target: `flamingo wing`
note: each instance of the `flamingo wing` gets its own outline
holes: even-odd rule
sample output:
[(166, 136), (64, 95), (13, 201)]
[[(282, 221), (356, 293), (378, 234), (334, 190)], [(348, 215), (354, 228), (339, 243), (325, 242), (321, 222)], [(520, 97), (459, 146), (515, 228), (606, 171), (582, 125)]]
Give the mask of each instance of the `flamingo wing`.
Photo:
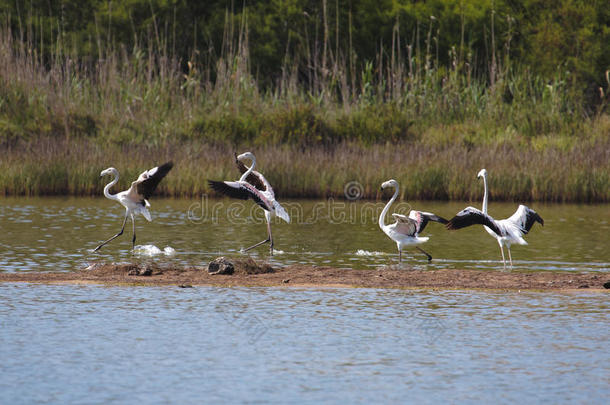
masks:
[(140, 175), (136, 181), (132, 182), (128, 196), (133, 200), (139, 202), (143, 202), (149, 198), (150, 198), (163, 178), (169, 173), (173, 166), (173, 162), (170, 161), (162, 165), (143, 172)]
[(415, 236), (417, 232), (417, 222), (413, 220), (413, 219), (401, 214), (393, 213), (392, 216), (397, 220), (393, 225), (394, 231), (402, 234), (408, 236)]
[(535, 222), (539, 222), (543, 227), (544, 223), (542, 218), (537, 214), (537, 212), (524, 205), (520, 205), (512, 216), (506, 219), (506, 221), (511, 223), (521, 229), (524, 234), (527, 234), (533, 226)]
[(488, 227), (499, 236), (504, 236), (496, 222), (492, 217), (473, 207), (468, 207), (457, 213), (446, 225), (446, 228), (450, 230), (455, 230), (477, 224), (484, 225)]
[(430, 220), (431, 221), (438, 222), (446, 225), (449, 221), (432, 213), (413, 210), (411, 210), (409, 214), (409, 218), (413, 219), (417, 225), (417, 233), (422, 232)]
[(208, 182), (211, 188), (217, 192), (232, 198), (246, 200), (250, 198), (257, 204), (267, 211), (271, 211), (271, 202), (258, 190), (249, 183), (236, 181), (235, 182), (223, 181), (217, 181), (209, 180)]

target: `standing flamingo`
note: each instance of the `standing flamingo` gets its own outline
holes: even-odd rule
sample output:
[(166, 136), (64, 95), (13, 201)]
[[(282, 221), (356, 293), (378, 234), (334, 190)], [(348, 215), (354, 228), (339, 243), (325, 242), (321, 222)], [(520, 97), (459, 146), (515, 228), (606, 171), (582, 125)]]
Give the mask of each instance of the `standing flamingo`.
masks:
[[(290, 223), (290, 217), (283, 207), (276, 201), (274, 191), (262, 174), (254, 170), (256, 163), (255, 156), (250, 152), (246, 152), (236, 157), (236, 162), (242, 174), (241, 178), (237, 181), (216, 181), (210, 180), (209, 183), (212, 189), (229, 197), (245, 200), (250, 198), (264, 210), (267, 226), (268, 238), (241, 251), (245, 252), (265, 243), (270, 242), (270, 254), (273, 255), (273, 251), (274, 243), (271, 230), (271, 219), (276, 215), (288, 223)], [(241, 162), (247, 159), (251, 161), (251, 166), (248, 168)]]
[(115, 235), (102, 243), (95, 248), (93, 252), (97, 251), (103, 246), (119, 236), (123, 233), (128, 217), (131, 217), (133, 230), (132, 248), (135, 247), (136, 236), (135, 227), (135, 215), (140, 214), (145, 217), (148, 221), (152, 221), (148, 207), (150, 207), (148, 200), (162, 179), (166, 176), (173, 166), (173, 162), (169, 162), (157, 167), (153, 168), (140, 174), (137, 180), (131, 183), (131, 187), (127, 190), (114, 194), (110, 194), (109, 189), (119, 181), (119, 172), (113, 166), (101, 172), (100, 177), (106, 175), (115, 175), (114, 179), (104, 187), (104, 196), (109, 199), (117, 201), (126, 208), (125, 217), (120, 231)]
[(404, 215), (393, 213), (392, 215), (397, 221), (388, 225), (384, 225), (384, 220), (389, 208), (396, 199), (399, 193), (399, 185), (396, 180), (392, 179), (385, 182), (381, 185), (381, 190), (390, 187), (394, 187), (395, 191), (393, 196), (385, 206), (379, 218), (379, 226), (386, 235), (396, 242), (399, 254), (399, 263), (401, 262), (403, 249), (412, 246), (426, 255), (429, 261), (433, 258), (422, 249), (415, 245), (429, 241), (429, 237), (419, 237), (418, 234), (425, 228), (429, 221), (433, 221), (447, 224), (447, 220), (432, 213), (413, 210), (411, 210), (408, 217)]
[(513, 266), (510, 248), (511, 244), (528, 245), (523, 236), (529, 232), (535, 222), (539, 222), (543, 227), (544, 221), (535, 211), (524, 205), (520, 205), (512, 216), (506, 219), (496, 220), (487, 214), (488, 198), (487, 173), (485, 168), (478, 173), (477, 178), (483, 178), (484, 184), (484, 194), (482, 211), (472, 207), (468, 207), (457, 213), (455, 217), (450, 220), (446, 227), (451, 230), (460, 229), (472, 225), (481, 224), (490, 235), (495, 238), (500, 246), (504, 268), (506, 271), (506, 264), (503, 246), (507, 246), (511, 270)]

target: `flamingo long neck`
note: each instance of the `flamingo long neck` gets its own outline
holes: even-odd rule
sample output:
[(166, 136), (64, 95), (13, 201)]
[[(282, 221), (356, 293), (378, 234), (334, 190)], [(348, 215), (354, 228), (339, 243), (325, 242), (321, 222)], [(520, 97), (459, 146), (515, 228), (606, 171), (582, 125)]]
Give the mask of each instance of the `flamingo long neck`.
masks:
[(382, 212), (379, 218), (379, 225), (382, 230), (385, 226), (385, 222), (384, 224), (385, 217), (390, 207), (396, 199), (398, 195), (399, 191), (399, 189), (397, 185), (395, 188), (395, 192), (391, 199), (388, 202), (382, 211)]
[(484, 193), (482, 209), (483, 213), (487, 214), (488, 198), (488, 192), (487, 179), (487, 175), (483, 176), (484, 186)]
[(116, 194), (111, 194), (109, 190), (113, 186), (117, 183), (119, 179), (119, 175), (118, 172), (113, 173), (115, 176), (113, 180), (105, 186), (104, 191), (104, 196), (109, 199), (118, 200)]
[(254, 169), (256, 162), (255, 158), (256, 157), (252, 156), (252, 160), (251, 165), (248, 169), (241, 177), (239, 181), (245, 181), (246, 179)]

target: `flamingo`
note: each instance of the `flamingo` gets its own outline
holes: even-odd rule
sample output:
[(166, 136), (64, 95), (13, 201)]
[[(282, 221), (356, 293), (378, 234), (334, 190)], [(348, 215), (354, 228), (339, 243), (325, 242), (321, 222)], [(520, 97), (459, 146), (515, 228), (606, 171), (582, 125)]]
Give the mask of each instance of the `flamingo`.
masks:
[(117, 201), (125, 207), (126, 211), (121, 230), (116, 234), (96, 247), (93, 252), (97, 251), (102, 247), (122, 234), (124, 230), (128, 217), (131, 217), (133, 231), (132, 248), (135, 247), (136, 236), (135, 227), (135, 216), (139, 214), (145, 217), (148, 221), (152, 220), (148, 207), (150, 207), (148, 200), (155, 190), (161, 180), (166, 176), (173, 166), (173, 162), (168, 162), (162, 165), (143, 172), (139, 176), (137, 180), (131, 183), (131, 187), (127, 190), (111, 195), (109, 189), (119, 181), (119, 171), (113, 167), (104, 170), (100, 173), (100, 177), (107, 175), (113, 175), (114, 179), (104, 187), (104, 196), (109, 199)]
[(535, 222), (539, 222), (543, 227), (544, 221), (535, 211), (524, 205), (520, 205), (512, 216), (506, 219), (496, 220), (487, 214), (488, 198), (487, 173), (486, 169), (482, 169), (477, 175), (477, 178), (483, 178), (484, 186), (484, 196), (483, 200), (482, 211), (470, 206), (457, 213), (446, 225), (447, 229), (453, 230), (462, 228), (477, 224), (481, 224), (490, 235), (495, 238), (500, 246), (504, 268), (506, 271), (506, 264), (503, 246), (507, 247), (511, 269), (513, 268), (512, 259), (510, 248), (511, 244), (528, 245), (523, 236), (529, 232)]
[[(269, 242), (270, 244), (270, 254), (273, 255), (273, 251), (274, 243), (271, 230), (271, 219), (276, 215), (288, 223), (290, 223), (290, 217), (283, 207), (275, 200), (275, 195), (271, 186), (262, 174), (254, 170), (256, 163), (256, 157), (250, 152), (246, 152), (236, 157), (236, 163), (242, 175), (238, 181), (219, 181), (209, 180), (209, 184), (212, 189), (229, 197), (245, 200), (250, 198), (264, 210), (267, 225), (268, 237), (264, 240), (240, 251), (246, 252), (263, 244)], [(250, 160), (251, 164), (249, 168), (242, 163), (243, 160)]]
[[(417, 235), (424, 230), (429, 221), (433, 221), (446, 224), (447, 220), (432, 213), (413, 210), (411, 210), (408, 217), (394, 212), (392, 215), (397, 221), (388, 225), (384, 225), (384, 220), (389, 208), (396, 199), (399, 193), (399, 185), (396, 180), (392, 179), (385, 182), (381, 186), (381, 190), (391, 186), (395, 188), (394, 194), (384, 208), (379, 218), (379, 226), (386, 235), (396, 242), (399, 254), (399, 263), (401, 262), (402, 256), (402, 251), (404, 248), (420, 244), (428, 241), (430, 237), (421, 237)], [(428, 262), (433, 258), (422, 249), (417, 246), (414, 247), (427, 256)]]

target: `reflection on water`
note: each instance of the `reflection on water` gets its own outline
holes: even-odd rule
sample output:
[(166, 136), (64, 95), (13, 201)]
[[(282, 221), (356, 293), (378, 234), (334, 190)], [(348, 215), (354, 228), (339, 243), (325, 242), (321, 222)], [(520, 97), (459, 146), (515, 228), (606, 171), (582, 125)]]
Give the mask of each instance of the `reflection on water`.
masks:
[(582, 292), (578, 294), (340, 289), (223, 288), (201, 287), (182, 289), (176, 287), (154, 288), (0, 284), (0, 403), (239, 403), (257, 401), (264, 403), (446, 403), (606, 403), (610, 389), (610, 352), (607, 347), (610, 336), (610, 305), (605, 293)]
[[(73, 198), (0, 198), (0, 271), (67, 271), (84, 267), (92, 260), (126, 261), (134, 258), (131, 248), (131, 225), (126, 226), (125, 234), (93, 255), (90, 250), (120, 229), (124, 212), (121, 206), (105, 199)], [(396, 245), (380, 231), (377, 224), (377, 216), (383, 206), (383, 202), (287, 201), (284, 204), (291, 214), (292, 224), (275, 221), (272, 228), (277, 252), (270, 262), (278, 264), (298, 263), (363, 268), (387, 265), (397, 262)], [(218, 255), (240, 255), (239, 250), (266, 238), (262, 211), (251, 202), (227, 200), (186, 200), (155, 199), (152, 206), (153, 222), (149, 223), (140, 217), (136, 220), (138, 245), (153, 245), (143, 249), (149, 252), (170, 247), (176, 253), (152, 255), (153, 260), (181, 264), (202, 265)], [(512, 247), (515, 269), (552, 270), (587, 270), (608, 271), (610, 267), (609, 237), (610, 233), (610, 210), (608, 205), (564, 205), (531, 203), (531, 207), (537, 210), (546, 222), (544, 228), (536, 224), (526, 238), (530, 245)], [(435, 258), (428, 264), (423, 255), (415, 251), (406, 251), (406, 264), (425, 269), (457, 267), (479, 269), (502, 268), (498, 244), (480, 226), (453, 232), (446, 231), (442, 225), (431, 222), (421, 236), (430, 236), (430, 241), (421, 246)], [(435, 212), (449, 218), (468, 204), (439, 202), (412, 202), (413, 208)], [(509, 217), (518, 205), (513, 203), (492, 203), (489, 212), (497, 218)], [(263, 246), (250, 252), (252, 257), (268, 259), (268, 246)], [(394, 206), (394, 211), (407, 213), (410, 206), (406, 202)], [(139, 259), (148, 256), (139, 253)]]

